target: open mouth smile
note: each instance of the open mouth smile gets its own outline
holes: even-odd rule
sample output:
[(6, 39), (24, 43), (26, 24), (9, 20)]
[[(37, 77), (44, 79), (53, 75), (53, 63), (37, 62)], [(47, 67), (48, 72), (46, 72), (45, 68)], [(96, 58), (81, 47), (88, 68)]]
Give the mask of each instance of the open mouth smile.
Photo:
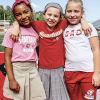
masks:
[(48, 19), (49, 24), (54, 24), (56, 22), (54, 21), (53, 21), (49, 19), (49, 21)]

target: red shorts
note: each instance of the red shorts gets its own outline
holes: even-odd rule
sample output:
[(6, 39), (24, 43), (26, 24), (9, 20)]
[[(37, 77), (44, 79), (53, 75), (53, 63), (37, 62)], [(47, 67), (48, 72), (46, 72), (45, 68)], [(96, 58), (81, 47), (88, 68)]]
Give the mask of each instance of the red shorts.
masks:
[(65, 71), (65, 78), (66, 84), (70, 98), (70, 100), (96, 100), (96, 95), (97, 87), (94, 87), (92, 84), (92, 78), (93, 72), (79, 72), (81, 71), (75, 72), (69, 72)]

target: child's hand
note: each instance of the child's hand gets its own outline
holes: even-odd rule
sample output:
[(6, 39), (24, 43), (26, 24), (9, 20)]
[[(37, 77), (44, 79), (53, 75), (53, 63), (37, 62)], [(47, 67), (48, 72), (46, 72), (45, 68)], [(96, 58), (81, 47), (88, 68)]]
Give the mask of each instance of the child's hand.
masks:
[(14, 92), (19, 92), (20, 88), (19, 84), (15, 81), (17, 80), (9, 80), (9, 88)]
[(83, 30), (85, 34), (87, 37), (89, 33), (91, 36), (92, 29), (90, 25), (88, 24), (87, 24), (83, 26), (82, 24), (81, 31), (82, 32)]
[(100, 74), (96, 73), (94, 73), (92, 77), (92, 85), (97, 86), (99, 86), (100, 82)]
[(88, 35), (89, 33), (91, 36), (92, 29), (90, 25), (88, 24), (84, 18), (81, 18), (81, 31), (82, 33), (82, 29), (87, 37)]
[(13, 40), (17, 42), (18, 41), (18, 37), (22, 38), (21, 37), (21, 33), (16, 31), (12, 29), (12, 30), (9, 37), (13, 39)]
[(14, 41), (18, 41), (18, 35), (21, 39), (21, 35), (19, 25), (17, 21), (15, 21), (13, 25), (13, 28), (11, 32), (9, 37), (13, 39)]

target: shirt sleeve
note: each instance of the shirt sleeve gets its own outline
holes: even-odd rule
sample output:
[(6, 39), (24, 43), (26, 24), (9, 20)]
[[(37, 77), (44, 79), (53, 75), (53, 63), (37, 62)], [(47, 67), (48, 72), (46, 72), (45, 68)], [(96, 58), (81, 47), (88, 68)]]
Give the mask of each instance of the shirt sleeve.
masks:
[(93, 36), (98, 36), (98, 34), (96, 30), (92, 24), (90, 23), (88, 24), (91, 26), (92, 30), (91, 35), (89, 34), (88, 38), (95, 37)]
[(13, 48), (13, 44), (14, 42), (9, 36), (11, 32), (12, 28), (8, 30), (5, 34), (2, 44), (2, 46), (10, 48)]
[(43, 21), (32, 21), (32, 26), (34, 30), (38, 33), (38, 30), (42, 22)]
[(65, 19), (61, 20), (61, 23), (60, 23), (63, 28), (64, 31), (66, 29), (68, 25), (68, 21)]

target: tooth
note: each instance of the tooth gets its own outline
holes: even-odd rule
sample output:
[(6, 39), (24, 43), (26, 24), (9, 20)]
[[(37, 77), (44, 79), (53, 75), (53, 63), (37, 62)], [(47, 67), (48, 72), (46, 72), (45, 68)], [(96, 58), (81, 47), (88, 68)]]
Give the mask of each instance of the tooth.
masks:
[(51, 21), (50, 18), (49, 21)]

